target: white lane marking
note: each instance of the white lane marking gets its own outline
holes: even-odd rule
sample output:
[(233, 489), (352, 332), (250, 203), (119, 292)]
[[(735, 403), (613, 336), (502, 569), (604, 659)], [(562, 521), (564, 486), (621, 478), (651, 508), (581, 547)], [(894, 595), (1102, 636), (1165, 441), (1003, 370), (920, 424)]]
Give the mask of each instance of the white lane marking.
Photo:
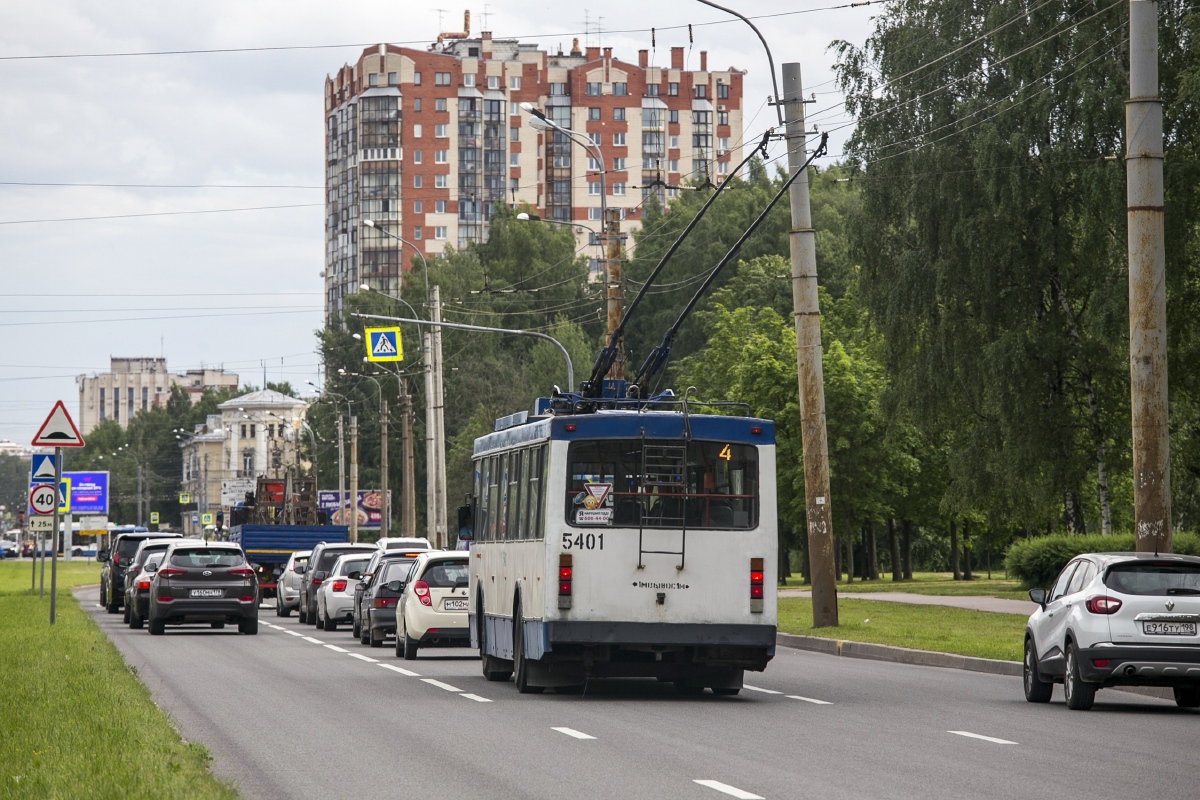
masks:
[(348, 653), (349, 651), (345, 649), (335, 645), (329, 644), (324, 644), (325, 647), (338, 652), (344, 653)]
[(301, 637), (306, 641), (313, 643), (320, 644), (324, 644), (324, 642), (318, 639), (312, 637), (306, 636)]
[(291, 635), (299, 637), (303, 637), (303, 634), (298, 632), (292, 631), (288, 630), (290, 631), (284, 631), (287, 633)]
[(813, 704), (822, 705), (829, 705), (833, 704), (832, 702), (796, 695), (786, 695), (787, 698), (802, 701)]
[(577, 739), (586, 740), (592, 740), (597, 738), (590, 735), (568, 727), (553, 727), (551, 729)]
[(430, 678), (422, 678), (422, 681), (450, 692), (461, 692), (462, 690), (449, 684)]
[(966, 731), (946, 731), (949, 733), (962, 736), (986, 741), (998, 744), (1009, 745), (1014, 745), (1018, 742), (983, 735)]
[(740, 800), (765, 800), (763, 797), (715, 780), (697, 780), (693, 781), (698, 784), (718, 791), (739, 799)]
[(378, 660), (361, 654), (355, 653), (349, 653), (350, 656), (363, 661), (370, 663), (378, 663)]
[(390, 664), (380, 663), (378, 666), (401, 674), (406, 676), (415, 677), (419, 677), (419, 673), (418, 673), (399, 667)]
[(470, 693), (462, 693), (460, 696), (479, 702), (487, 703), (488, 702), (493, 702), (492, 700)]
[(782, 694), (782, 692), (777, 691), (744, 684), (743, 687), (748, 690), (768, 694), (775, 695)]

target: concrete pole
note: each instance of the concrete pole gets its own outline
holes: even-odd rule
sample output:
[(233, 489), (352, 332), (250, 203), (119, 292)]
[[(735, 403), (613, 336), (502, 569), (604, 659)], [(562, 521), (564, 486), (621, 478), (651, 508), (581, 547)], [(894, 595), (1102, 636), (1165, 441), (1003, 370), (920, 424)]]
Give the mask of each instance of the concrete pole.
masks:
[(137, 466), (137, 513), (136, 524), (141, 527), (143, 518), (143, 472), (142, 467), (139, 463)]
[(380, 537), (385, 539), (389, 534), (391, 510), (389, 500), (388, 447), (388, 437), (389, 431), (387, 401), (380, 391), (380, 416), (381, 434), (380, 438), (381, 458), (380, 468), (381, 472), (381, 510)]
[[(446, 446), (444, 419), (444, 384), (442, 338), (442, 331), (440, 325), (434, 325), (432, 330), (433, 396), (432, 405), (434, 413), (434, 454), (436, 469), (436, 480), (435, 533), (439, 547), (447, 547), (448, 514), (447, 509)], [(431, 322), (441, 323), (440, 288), (435, 285), (430, 287), (431, 307)]]
[(398, 377), (400, 391), (402, 450), (402, 495), (401, 536), (412, 537), (416, 536), (415, 515), (415, 466), (412, 421), (412, 407), (411, 396), (408, 394), (405, 377)]
[(426, 470), (427, 474), (426, 487), (426, 536), (431, 538), (434, 546), (438, 546), (436, 540), (436, 469), (434, 444), (436, 426), (433, 408), (434, 386), (432, 356), (432, 333), (425, 332), (422, 339), (422, 355), (426, 367), (424, 371), (426, 422)]
[(1127, 216), (1129, 275), (1130, 364), (1136, 551), (1170, 552), (1172, 543), (1170, 490), (1164, 224), (1162, 103), (1158, 89), (1158, 12), (1156, 0), (1130, 0), (1130, 99), (1126, 106), (1127, 172)]
[[(806, 508), (814, 627), (838, 626), (838, 612), (829, 477), (815, 237), (811, 222), (808, 178), (802, 173), (790, 187), (791, 232), (789, 237), (797, 350), (798, 376)], [(802, 168), (806, 160), (803, 95), (800, 64), (787, 62), (783, 67), (783, 92), (789, 167), (792, 172)]]
[(338, 439), (338, 501), (339, 521), (345, 524), (346, 493), (345, 486), (344, 441), (344, 421), (339, 409), (337, 425)]
[[(620, 209), (606, 209), (604, 222), (606, 242), (606, 264), (607, 330), (609, 337), (619, 326), (622, 316), (622, 267), (621, 262)], [(619, 355), (606, 377), (613, 379), (624, 379), (624, 357)], [(622, 350), (622, 344), (617, 342), (618, 349)]]
[(349, 421), (350, 433), (350, 483), (349, 522), (349, 541), (356, 544), (358, 540), (358, 507), (357, 503), (358, 485), (358, 468), (357, 457), (358, 433), (357, 416), (351, 416)]

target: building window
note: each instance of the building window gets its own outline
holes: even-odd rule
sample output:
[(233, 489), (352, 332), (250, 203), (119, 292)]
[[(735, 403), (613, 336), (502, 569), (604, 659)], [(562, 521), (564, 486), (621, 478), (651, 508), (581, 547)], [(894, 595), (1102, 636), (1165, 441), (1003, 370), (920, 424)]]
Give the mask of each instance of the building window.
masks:
[(143, 411), (148, 410), (148, 396), (149, 392), (148, 387), (142, 387), (141, 392), (141, 407)]
[(613, 171), (622, 171), (626, 169), (626, 159), (622, 157), (613, 158)]
[(267, 436), (272, 439), (275, 438), (275, 426), (273, 423), (268, 425), (268, 429)]
[(488, 90), (500, 90), (500, 76), (488, 76)]
[(134, 390), (132, 386), (127, 389), (127, 421), (132, 420), (135, 411), (134, 396)]
[(389, 72), (387, 79), (389, 86), (395, 86), (397, 82), (397, 72)]
[(99, 417), (102, 422), (106, 419), (106, 390), (103, 388), (99, 388)]
[(249, 426), (249, 433), (251, 439), (256, 438), (256, 425), (252, 422)]
[(448, 150), (435, 150), (435, 163), (440, 164), (444, 164), (448, 163)]
[(509, 76), (508, 81), (508, 88), (511, 90), (519, 90), (521, 87), (521, 76)]
[(446, 98), (435, 98), (435, 112), (447, 112), (447, 102)]
[(728, 99), (729, 95), (729, 85), (724, 83), (717, 83), (717, 99)]
[(676, 82), (668, 82), (668, 96), (678, 96), (679, 92), (679, 84)]
[(378, 84), (378, 75), (374, 73), (370, 73), (368, 77), (368, 85), (371, 87), (376, 87)]
[(414, 214), (421, 214), (423, 210), (423, 205), (421, 200), (417, 200), (413, 202), (413, 210)]
[(679, 149), (679, 135), (671, 135), (669, 138), (669, 147), (672, 149)]
[(626, 109), (622, 107), (618, 107), (613, 109), (613, 119), (616, 121), (625, 121), (626, 117)]
[(445, 240), (447, 237), (447, 226), (435, 226), (435, 240)]
[(520, 103), (515, 101), (510, 101), (508, 104), (509, 111), (509, 115), (516, 117), (520, 115), (521, 111), (520, 107)]
[(614, 82), (612, 85), (612, 94), (615, 96), (628, 96), (628, 86), (626, 82)]
[(423, 128), (421, 124), (413, 124), (413, 138), (421, 138), (423, 133)]
[(414, 175), (413, 180), (413, 184), (414, 188), (422, 188), (422, 176), (418, 174), (419, 175)]
[(550, 83), (549, 88), (549, 92), (550, 96), (567, 96), (567, 83)]
[(717, 170), (718, 174), (723, 175), (727, 175), (729, 171), (729, 163), (725, 161), (717, 162)]
[(588, 208), (588, 219), (594, 221), (601, 219), (601, 208)]
[(588, 194), (590, 195), (597, 196), (601, 194), (601, 184), (598, 182), (588, 182)]
[(435, 72), (435, 85), (440, 86), (450, 86), (450, 72)]
[(600, 161), (593, 157), (589, 157), (588, 162), (588, 169), (592, 171), (602, 171), (602, 165)]
[(613, 136), (613, 145), (620, 147), (626, 146), (626, 133), (615, 133)]
[(413, 98), (412, 103), (413, 101), (413, 112), (421, 112), (421, 98)]
[(447, 188), (448, 184), (448, 175), (435, 175), (435, 188), (443, 189)]
[(423, 235), (423, 230), (421, 226), (415, 226), (413, 230), (413, 238), (416, 240), (421, 240)]
[(623, 182), (617, 182), (613, 184), (613, 196), (624, 196), (626, 193), (626, 184)]
[(679, 159), (669, 159), (667, 163), (668, 167), (668, 172), (679, 172)]
[(649, 97), (658, 97), (660, 88), (658, 84), (648, 84), (646, 87), (646, 95)]
[(679, 123), (679, 114), (678, 110), (671, 109), (668, 113), (668, 123)]
[(593, 132), (587, 134), (589, 142), (593, 145), (598, 146), (600, 145), (600, 134)]
[(717, 146), (719, 150), (729, 150), (729, 137), (719, 137), (717, 141), (718, 142)]
[(446, 213), (446, 200), (435, 200), (435, 213), (442, 214)]
[(602, 92), (602, 83), (596, 82), (588, 82), (586, 85), (586, 95), (591, 96), (599, 96)]
[(422, 150), (413, 150), (413, 163), (418, 164), (422, 163)]
[(515, 178), (510, 178), (509, 185), (510, 191), (515, 192), (519, 190), (519, 180)]
[(588, 121), (597, 121), (601, 119), (601, 109), (598, 107), (588, 107)]
[(707, 86), (702, 84), (694, 86), (695, 98), (702, 99), (707, 97)]
[(435, 138), (448, 138), (448, 124), (436, 124), (435, 127)]
[(468, 73), (463, 75), (463, 86), (470, 88), (475, 87), (476, 83), (476, 75)]
[(240, 427), (240, 438), (247, 439), (247, 425), (243, 423)]
[(519, 141), (520, 128), (510, 128), (510, 141), (515, 142)]
[(414, 72), (413, 79), (413, 84), (419, 86), (422, 84), (422, 72)]
[(729, 126), (729, 116), (728, 112), (718, 112), (718, 125)]
[(509, 158), (510, 167), (519, 167), (519, 154), (514, 152), (515, 153), (510, 153), (510, 160)]

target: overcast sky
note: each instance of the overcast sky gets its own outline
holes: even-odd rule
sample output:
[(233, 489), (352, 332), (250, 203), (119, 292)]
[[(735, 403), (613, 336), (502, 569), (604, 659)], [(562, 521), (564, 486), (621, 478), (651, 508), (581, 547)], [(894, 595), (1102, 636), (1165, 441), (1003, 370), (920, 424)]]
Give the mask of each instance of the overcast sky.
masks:
[[(323, 250), (323, 80), (370, 43), (390, 42), (422, 47), (437, 36), (439, 13), (412, 2), (349, 0), (335, 4), (311, 0), (181, 3), (67, 0), (47, 4), (5, 0), (0, 31), (0, 337), (0, 438), (27, 443), (57, 398), (77, 414), (76, 374), (107, 371), (110, 356), (165, 356), (172, 372), (214, 363), (238, 372), (243, 382), (261, 386), (265, 361), (268, 380), (317, 381), (314, 329), (321, 325)], [(519, 37), (548, 49), (569, 48), (572, 38), (613, 47), (616, 57), (635, 62), (638, 49), (651, 49), (650, 27), (658, 28), (653, 63), (668, 67), (671, 46), (689, 47), (687, 24), (694, 24), (688, 67), (698, 69), (699, 50), (708, 50), (710, 67), (748, 70), (745, 95), (746, 140), (757, 140), (776, 112), (764, 102), (772, 92), (764, 50), (747, 26), (721, 13), (691, 0), (529, 3), (498, 0), (487, 5), (486, 27), (498, 38)], [(828, 44), (841, 37), (861, 45), (879, 6), (833, 9), (840, 0), (743, 0), (735, 6), (745, 15), (780, 15), (758, 21), (777, 62), (800, 61), (806, 90), (818, 92), (814, 111), (836, 105)], [(291, 46), (346, 45), (314, 49), (116, 57), (14, 59), (23, 56)], [(443, 2), (442, 30), (461, 30), (463, 7)], [(156, 188), (12, 185), (16, 183), (153, 184)], [(485, 6), (471, 6), (473, 35), (483, 28)], [(84, 217), (166, 214), (116, 219), (34, 222)], [(238, 188), (157, 188), (162, 185), (225, 184)], [(268, 207), (289, 208), (196, 214), (166, 213)], [(831, 138), (831, 153), (837, 154), (847, 130)], [(823, 128), (845, 121), (840, 115), (826, 113)]]

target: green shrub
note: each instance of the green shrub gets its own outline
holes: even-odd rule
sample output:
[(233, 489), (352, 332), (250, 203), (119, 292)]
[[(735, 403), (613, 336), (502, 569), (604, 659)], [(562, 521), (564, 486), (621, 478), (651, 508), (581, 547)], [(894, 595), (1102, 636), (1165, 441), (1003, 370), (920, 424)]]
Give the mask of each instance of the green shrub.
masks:
[[(1062, 534), (1038, 537), (1017, 541), (1007, 550), (1006, 559), (1008, 571), (1011, 576), (1022, 581), (1026, 586), (1048, 588), (1068, 561), (1079, 554), (1091, 552), (1125, 552), (1134, 550), (1134, 537), (1132, 533), (1120, 533), (1107, 536), (1099, 534), (1079, 535), (1068, 535)], [(1173, 538), (1173, 551), (1178, 554), (1200, 555), (1200, 537), (1192, 533), (1176, 533)]]

